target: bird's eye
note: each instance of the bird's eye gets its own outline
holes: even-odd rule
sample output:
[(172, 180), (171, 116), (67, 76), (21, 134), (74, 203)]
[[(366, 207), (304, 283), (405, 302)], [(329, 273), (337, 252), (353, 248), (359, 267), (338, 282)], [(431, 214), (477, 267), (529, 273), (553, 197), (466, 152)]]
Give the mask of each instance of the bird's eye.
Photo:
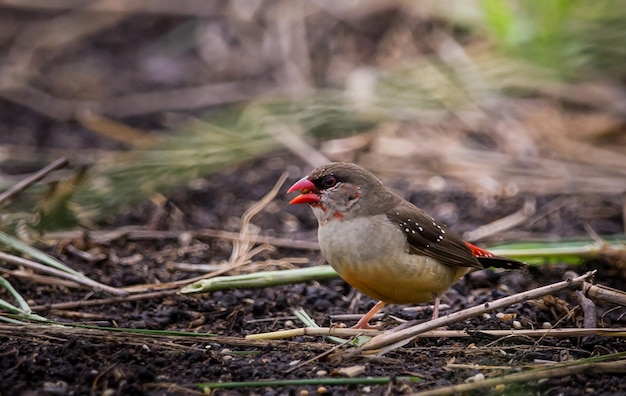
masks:
[(337, 182), (337, 179), (332, 175), (328, 175), (322, 179), (322, 184), (325, 188), (329, 188), (335, 186)]

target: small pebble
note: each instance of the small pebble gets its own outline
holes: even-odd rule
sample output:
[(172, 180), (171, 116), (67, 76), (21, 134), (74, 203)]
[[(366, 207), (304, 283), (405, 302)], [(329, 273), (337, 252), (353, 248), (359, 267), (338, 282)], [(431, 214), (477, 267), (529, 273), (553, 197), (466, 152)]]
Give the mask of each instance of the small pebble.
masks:
[(429, 179), (428, 178), (427, 184), (429, 188), (429, 189), (437, 191), (443, 190), (446, 187), (447, 183), (446, 179), (440, 176), (434, 176)]
[(300, 391), (299, 394), (301, 396), (309, 396), (309, 391), (305, 389), (304, 389)]
[(484, 313), (482, 316), (484, 320), (486, 320), (491, 319), (491, 315), (487, 313)]
[(485, 379), (484, 375), (481, 373), (479, 373), (475, 375), (466, 379), (465, 382), (467, 383), (471, 383), (475, 382), (484, 381)]
[(509, 321), (514, 319), (518, 316), (517, 315), (516, 313), (505, 313), (499, 312), (495, 317), (504, 321)]
[(520, 330), (518, 329), (522, 329), (522, 324), (518, 321), (516, 320), (512, 322), (514, 328)]
[(326, 387), (322, 386), (321, 386), (317, 388), (317, 393), (320, 394), (326, 394), (328, 391)]
[(552, 328), (552, 324), (549, 322), (543, 322), (542, 326), (544, 329), (548, 329)]
[(506, 388), (506, 385), (504, 384), (497, 384), (495, 387), (495, 391), (500, 394), (503, 394)]
[(189, 232), (183, 232), (179, 235), (178, 240), (179, 244), (183, 247), (187, 247), (191, 245), (193, 238), (192, 234)]
[(319, 370), (316, 372), (316, 376), (321, 377), (325, 376), (327, 375), (327, 371), (325, 370)]
[(284, 322), (284, 326), (290, 328), (295, 328), (295, 325), (293, 321), (291, 320), (287, 320)]
[(68, 385), (66, 382), (62, 381), (57, 381), (59, 382), (44, 382), (43, 387), (44, 393), (57, 394), (66, 394)]

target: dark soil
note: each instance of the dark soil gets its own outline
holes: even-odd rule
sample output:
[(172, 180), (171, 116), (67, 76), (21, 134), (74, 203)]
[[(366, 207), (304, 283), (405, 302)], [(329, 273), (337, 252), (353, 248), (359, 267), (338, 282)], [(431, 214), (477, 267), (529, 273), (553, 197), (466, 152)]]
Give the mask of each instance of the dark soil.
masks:
[[(598, 337), (581, 338), (497, 339), (478, 333), (468, 338), (422, 338), (379, 358), (355, 361), (315, 357), (337, 346), (320, 337), (302, 337), (280, 341), (246, 342), (245, 335), (303, 326), (293, 316), (293, 309), (303, 308), (323, 327), (343, 322), (332, 315), (365, 313), (375, 302), (355, 292), (340, 279), (250, 290), (230, 290), (195, 296), (171, 294), (147, 299), (62, 309), (54, 304), (110, 298), (104, 293), (72, 288), (49, 281), (35, 282), (9, 274), (17, 267), (3, 262), (0, 271), (40, 315), (59, 322), (95, 326), (71, 331), (49, 327), (44, 331), (0, 322), (0, 395), (127, 395), (204, 394), (199, 383), (340, 377), (337, 369), (363, 364), (364, 370), (358, 377), (392, 377), (389, 385), (267, 387), (214, 390), (219, 395), (398, 394), (464, 383), (479, 372), (494, 376), (534, 363), (561, 362), (625, 351), (624, 338)], [(269, 81), (267, 93), (290, 92), (302, 81), (289, 79), (300, 49), (278, 50), (290, 40), (273, 32), (289, 2), (271, 1), (256, 2), (257, 12), (247, 23), (244, 2), (216, 1), (205, 3), (216, 12), (199, 16), (190, 10), (127, 12), (126, 18), (95, 30), (83, 29), (83, 2), (39, 2), (41, 7), (25, 7), (0, 5), (0, 166), (3, 181), (18, 180), (61, 155), (68, 155), (75, 165), (88, 165), (94, 159), (80, 150), (119, 150), (134, 147), (127, 140), (108, 137), (85, 126), (84, 109), (89, 109), (118, 125), (139, 128), (149, 136), (176, 132), (183, 121), (248, 98), (194, 97), (189, 106), (177, 107), (185, 98), (168, 92), (212, 84), (250, 81), (252, 87)], [(384, 182), (460, 234), (518, 211), (529, 198), (537, 201), (537, 214), (521, 225), (495, 236), (490, 240), (555, 240), (588, 236), (587, 225), (600, 235), (623, 234), (624, 196), (606, 194), (497, 197), (473, 195), (463, 191), (412, 191), (410, 181), (395, 179)], [(365, 1), (376, 10), (346, 18), (329, 11), (303, 16), (309, 49), (310, 88), (341, 84), (352, 70), (414, 61), (417, 55), (434, 51), (427, 35), (438, 22), (395, 6), (384, 7)], [(310, 169), (289, 155), (279, 153), (214, 175), (168, 194), (166, 206), (144, 203), (100, 221), (93, 230), (117, 230), (126, 226), (183, 233), (207, 228), (237, 232), (243, 212), (265, 195), (287, 168), (292, 183)], [(100, 245), (93, 242), (84, 237), (40, 247), (98, 282), (117, 287), (170, 282), (203, 274), (177, 270), (173, 263), (218, 264), (230, 258), (232, 241), (216, 238), (159, 238), (136, 240), (122, 236)], [(442, 300), (451, 307), (444, 314), (560, 280), (565, 271), (599, 270), (594, 282), (624, 290), (625, 264), (597, 259), (572, 267), (557, 263), (510, 272), (477, 271), (456, 283)], [(582, 395), (619, 395), (626, 389), (626, 377), (613, 374), (582, 374), (506, 386), (505, 394)], [(289, 206), (284, 190), (253, 221), (265, 236), (315, 241), (317, 223), (308, 208)], [(576, 299), (566, 291), (549, 300), (519, 304), (506, 310), (527, 329), (541, 328), (546, 321), (560, 329), (582, 327), (582, 316)], [(319, 251), (282, 247), (259, 254), (253, 261), (308, 258), (308, 265), (323, 264)], [(386, 329), (399, 325), (398, 319), (425, 321), (431, 317), (430, 307), (420, 311), (390, 305), (383, 320)], [(512, 320), (497, 319), (495, 311), (490, 317), (474, 318), (450, 327), (458, 330), (512, 329)], [(597, 304), (598, 327), (625, 327), (625, 307)], [(116, 333), (110, 328), (186, 331), (208, 336), (198, 338)], [(90, 261), (76, 255), (76, 250), (102, 255), (104, 259)], [(166, 99), (146, 101), (143, 94), (166, 92)], [(401, 377), (418, 376), (423, 381), (409, 384)], [(147, 7), (170, 4), (166, 2), (141, 2)], [(0, 287), (0, 299), (11, 300), (8, 292)], [(272, 262), (260, 270), (283, 268)], [(104, 10), (103, 19), (121, 15)], [(117, 105), (124, 98), (130, 109)], [(135, 94), (145, 99), (132, 103)], [(124, 2), (94, 2), (112, 5)], [(497, 394), (494, 389), (479, 394)]]
[[(375, 301), (358, 295), (340, 280), (259, 289), (222, 291), (195, 297), (177, 295), (74, 309), (71, 313), (42, 309), (39, 313), (51, 319), (110, 327), (187, 331), (218, 335), (214, 339), (165, 341), (159, 337), (121, 338), (99, 334), (26, 333), (4, 329), (0, 334), (0, 382), (5, 395), (133, 394), (188, 394), (197, 390), (196, 384), (211, 381), (241, 381), (327, 377), (342, 366), (365, 365), (363, 376), (396, 378), (414, 374), (424, 379), (419, 384), (394, 381), (387, 385), (273, 387), (215, 391), (219, 394), (309, 394), (317, 392), (363, 394), (403, 393), (462, 383), (480, 371), (467, 368), (446, 368), (447, 363), (493, 366), (520, 366), (539, 361), (556, 362), (624, 351), (623, 339), (610, 337), (522, 339), (495, 339), (482, 335), (459, 339), (420, 339), (381, 358), (350, 362), (321, 358), (290, 371), (297, 362), (303, 362), (334, 347), (322, 339), (302, 337), (291, 340), (245, 344), (244, 335), (301, 326), (292, 316), (293, 309), (302, 307), (323, 326), (333, 325), (332, 314), (364, 313)], [(96, 280), (118, 287), (171, 281), (195, 275), (172, 270), (168, 262), (217, 263), (230, 257), (230, 242), (217, 239), (194, 240), (191, 245), (203, 243), (201, 249), (186, 249), (176, 240), (131, 241), (119, 239), (99, 248), (108, 258), (98, 263), (88, 263), (69, 253), (62, 244), (48, 249), (50, 253)], [(202, 187), (172, 192), (170, 201), (185, 214), (183, 221), (165, 223), (165, 228), (238, 230), (238, 219), (245, 209), (264, 195), (292, 159), (280, 155), (210, 177)], [(597, 283), (622, 288), (624, 270), (601, 260), (593, 260), (572, 268), (554, 263), (509, 273), (479, 272), (456, 283), (442, 301), (452, 306), (450, 312), (559, 280), (569, 268), (579, 273), (598, 268)], [(589, 222), (600, 235), (621, 231), (620, 197), (574, 196), (561, 208), (535, 223), (523, 225), (515, 232), (528, 236), (586, 236), (583, 225)], [(409, 197), (430, 212), (456, 219), (451, 228), (462, 232), (519, 209), (524, 198), (507, 199), (487, 208), (482, 200), (464, 193), (431, 194), (423, 192)], [(611, 374), (579, 375), (505, 387), (507, 394), (621, 394), (626, 378)], [(264, 235), (314, 240), (316, 224), (308, 208), (290, 207), (283, 193), (254, 220)], [(582, 316), (577, 312), (569, 316), (559, 308), (574, 309), (578, 302), (567, 292), (557, 295), (564, 301), (544, 309), (530, 301), (505, 310), (515, 314), (525, 328), (541, 327), (545, 321), (561, 327), (580, 327)], [(11, 279), (12, 284), (35, 306), (106, 297), (101, 294)], [(146, 204), (111, 220), (103, 229), (129, 225), (146, 226), (157, 208)], [(511, 322), (494, 317), (476, 318), (454, 325), (450, 329), (511, 329)], [(401, 306), (388, 306), (384, 323), (389, 329), (399, 323), (393, 318), (427, 320), (431, 313), (428, 309), (416, 313)], [(597, 306), (598, 324), (605, 327), (624, 327), (624, 307)], [(309, 257), (311, 265), (323, 262), (319, 252), (282, 248), (255, 258)], [(551, 201), (556, 197), (537, 197), (541, 205)], [(400, 185), (397, 180), (388, 180), (388, 185)]]

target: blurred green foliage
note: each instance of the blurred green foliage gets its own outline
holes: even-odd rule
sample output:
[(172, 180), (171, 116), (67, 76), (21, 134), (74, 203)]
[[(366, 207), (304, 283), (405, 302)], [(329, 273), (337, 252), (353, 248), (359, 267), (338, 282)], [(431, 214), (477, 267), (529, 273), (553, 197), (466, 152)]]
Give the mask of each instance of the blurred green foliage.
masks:
[(580, 79), (592, 77), (624, 78), (626, 70), (623, 66), (626, 61), (626, 2), (618, 0), (531, 0), (519, 1), (497, 0), (480, 0), (480, 9), (482, 18), (471, 22), (474, 27), (485, 32), (506, 54), (520, 57), (532, 63), (560, 72), (561, 76), (566, 79)]

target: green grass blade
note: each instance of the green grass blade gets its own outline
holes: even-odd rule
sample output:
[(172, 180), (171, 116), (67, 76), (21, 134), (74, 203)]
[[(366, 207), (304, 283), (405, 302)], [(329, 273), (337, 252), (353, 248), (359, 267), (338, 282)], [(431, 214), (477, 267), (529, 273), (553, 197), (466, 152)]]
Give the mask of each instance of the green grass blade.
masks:
[[(321, 327), (316, 323), (314, 319), (312, 319), (304, 309), (297, 309), (293, 311), (293, 312), (296, 317), (306, 325), (304, 326), (315, 328)], [(328, 336), (324, 338), (331, 342), (339, 344), (345, 344), (348, 340), (337, 337), (332, 336)]]
[(565, 241), (555, 242), (519, 242), (500, 245), (489, 248), (490, 251), (501, 256), (509, 257), (523, 261), (529, 264), (542, 264), (552, 262), (558, 262), (570, 264), (580, 264), (584, 259), (604, 254), (610, 255), (623, 253), (626, 249), (626, 242), (620, 237), (607, 236), (602, 238), (602, 243), (592, 240)]
[[(4, 300), (0, 299), (0, 306), (11, 311), (16, 312), (27, 315), (33, 313), (30, 307), (26, 301), (13, 287), (7, 279), (0, 277), (0, 286), (4, 287), (13, 297), (18, 302), (19, 308), (12, 305)], [(8, 306), (13, 307), (14, 309), (9, 308)], [(7, 306), (4, 304), (9, 304)]]
[(40, 262), (60, 270), (82, 278), (87, 278), (85, 275), (67, 266), (58, 260), (40, 251), (1, 231), (0, 232), (0, 243), (4, 244), (9, 247), (18, 251), (23, 254), (27, 255)]

